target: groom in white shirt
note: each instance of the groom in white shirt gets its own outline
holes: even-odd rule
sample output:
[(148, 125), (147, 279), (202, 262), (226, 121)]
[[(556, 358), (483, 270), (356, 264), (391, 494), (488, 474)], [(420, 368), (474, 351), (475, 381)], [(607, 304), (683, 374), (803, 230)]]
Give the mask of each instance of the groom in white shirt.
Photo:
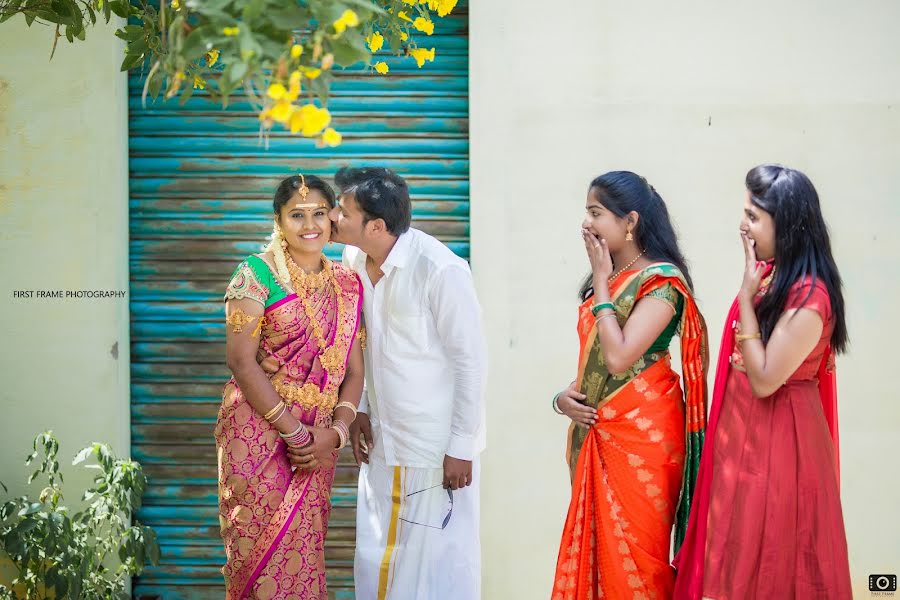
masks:
[(358, 496), (357, 535), (354, 569), (356, 596), (359, 600), (477, 600), (480, 596), (479, 485), (479, 455), (485, 446), (484, 393), (486, 358), (480, 311), (469, 266), (435, 238), (410, 227), (411, 205), (406, 180), (388, 169), (371, 167), (339, 170), (334, 179), (341, 191), (339, 205), (331, 212), (333, 240), (347, 245), (343, 259), (362, 279), (364, 294), (363, 310), (367, 334), (365, 357), (366, 387), (351, 434), (354, 456), (361, 467)]

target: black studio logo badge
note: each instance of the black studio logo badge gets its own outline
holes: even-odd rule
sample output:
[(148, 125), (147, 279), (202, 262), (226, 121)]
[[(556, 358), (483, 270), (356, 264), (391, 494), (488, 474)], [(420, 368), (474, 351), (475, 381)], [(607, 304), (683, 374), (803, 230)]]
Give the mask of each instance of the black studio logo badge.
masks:
[(897, 592), (897, 575), (893, 574), (871, 574), (869, 577), (869, 592)]

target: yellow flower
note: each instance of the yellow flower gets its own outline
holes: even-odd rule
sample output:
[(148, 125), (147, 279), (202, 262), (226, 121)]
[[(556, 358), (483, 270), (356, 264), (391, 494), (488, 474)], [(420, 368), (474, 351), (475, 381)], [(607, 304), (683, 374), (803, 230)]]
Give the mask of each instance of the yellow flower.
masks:
[(296, 109), (296, 107), (288, 101), (284, 100), (280, 100), (270, 109), (270, 115), (272, 119), (281, 123), (286, 123), (294, 113)]
[(172, 9), (177, 10), (180, 8), (180, 0), (172, 0), (171, 3), (171, 5)]
[(409, 51), (410, 55), (415, 59), (419, 68), (423, 66), (425, 61), (433, 62), (435, 55), (435, 48), (428, 50), (420, 48), (416, 48)]
[(417, 30), (425, 33), (429, 36), (433, 34), (434, 28), (433, 22), (429, 20), (422, 17), (417, 17), (413, 23), (413, 25)]
[(203, 78), (199, 76), (195, 76), (193, 82), (193, 88), (202, 90), (206, 88), (206, 82)]
[(327, 109), (317, 107), (313, 104), (306, 104), (291, 115), (290, 120), (290, 128), (292, 133), (296, 133), (301, 132), (304, 137), (311, 137), (317, 135), (330, 123), (331, 117)]
[(301, 79), (301, 72), (296, 70), (291, 73), (289, 80), (289, 88), (287, 92), (284, 96), (285, 99), (292, 102), (298, 98), (301, 91), (301, 87), (300, 83)]
[(411, 18), (409, 17), (405, 11), (401, 11), (397, 13), (397, 16), (401, 19), (411, 23), (413, 22)]
[(381, 74), (385, 74), (389, 72), (389, 67), (384, 61), (380, 61), (374, 65), (375, 71)]
[(379, 51), (382, 47), (384, 42), (384, 36), (379, 32), (375, 32), (366, 39), (370, 51), (374, 53)]
[(220, 54), (220, 51), (216, 49), (212, 49), (206, 53), (207, 65), (211, 67), (217, 62)]
[(356, 27), (359, 23), (359, 19), (357, 14), (353, 10), (347, 9), (342, 14), (340, 18), (333, 23), (334, 30), (339, 34), (343, 33), (347, 27)]
[(298, 110), (293, 113), (290, 119), (289, 127), (291, 132), (295, 134), (302, 130), (303, 124), (303, 117), (301, 111)]
[(400, 37), (401, 41), (407, 41), (409, 37), (407, 33), (405, 32), (401, 32)]
[(450, 14), (457, 4), (457, 0), (428, 0), (428, 6), (430, 10), (437, 11), (439, 17), (443, 17)]
[(286, 94), (287, 90), (283, 84), (279, 83), (273, 83), (268, 87), (267, 94), (272, 100), (278, 101), (282, 99)]
[(311, 80), (315, 79), (321, 75), (321, 69), (312, 67), (307, 67), (303, 66), (301, 68), (304, 76)]
[(334, 129), (329, 127), (323, 132), (322, 137), (322, 141), (328, 146), (336, 146), (340, 144), (342, 140), (342, 135)]
[(226, 36), (232, 37), (238, 35), (240, 31), (239, 27), (227, 27), (223, 28), (222, 33)]
[(291, 48), (290, 52), (291, 58), (295, 59), (299, 58), (302, 54), (304, 49), (302, 45), (298, 44), (294, 44)]

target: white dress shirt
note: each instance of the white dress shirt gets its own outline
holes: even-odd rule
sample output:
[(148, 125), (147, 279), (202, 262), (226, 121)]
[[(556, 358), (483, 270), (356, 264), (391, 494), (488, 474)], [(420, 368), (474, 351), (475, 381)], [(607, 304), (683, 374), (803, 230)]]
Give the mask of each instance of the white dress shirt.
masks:
[(365, 387), (359, 411), (369, 413), (376, 447), (372, 452), (388, 465), (409, 467), (442, 468), (445, 455), (470, 461), (485, 448), (485, 412), (484, 401), (486, 353), (480, 310), (469, 265), (436, 239), (416, 229), (411, 229), (399, 237), (381, 268), (384, 276), (373, 287), (366, 269), (367, 255), (357, 248), (346, 246), (343, 262), (360, 275), (364, 289), (363, 307), (367, 334), (367, 348), (365, 352)]

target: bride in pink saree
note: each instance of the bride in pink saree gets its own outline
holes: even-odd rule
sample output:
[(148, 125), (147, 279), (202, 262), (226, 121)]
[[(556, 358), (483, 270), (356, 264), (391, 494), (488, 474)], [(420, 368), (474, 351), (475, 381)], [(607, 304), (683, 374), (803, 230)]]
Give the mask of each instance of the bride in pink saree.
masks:
[(238, 266), (226, 291), (226, 355), (233, 377), (225, 386), (215, 432), (218, 459), (219, 515), (227, 561), (223, 569), (227, 600), (327, 599), (324, 546), (331, 504), (330, 495), (338, 450), (346, 443), (362, 389), (363, 373), (362, 352), (358, 338), (362, 295), (357, 275), (325, 258), (321, 251), (330, 238), (331, 226), (327, 213), (335, 202), (333, 190), (318, 177), (300, 175), (282, 181), (274, 198), (275, 229), (273, 240), (264, 253), (250, 256)]

